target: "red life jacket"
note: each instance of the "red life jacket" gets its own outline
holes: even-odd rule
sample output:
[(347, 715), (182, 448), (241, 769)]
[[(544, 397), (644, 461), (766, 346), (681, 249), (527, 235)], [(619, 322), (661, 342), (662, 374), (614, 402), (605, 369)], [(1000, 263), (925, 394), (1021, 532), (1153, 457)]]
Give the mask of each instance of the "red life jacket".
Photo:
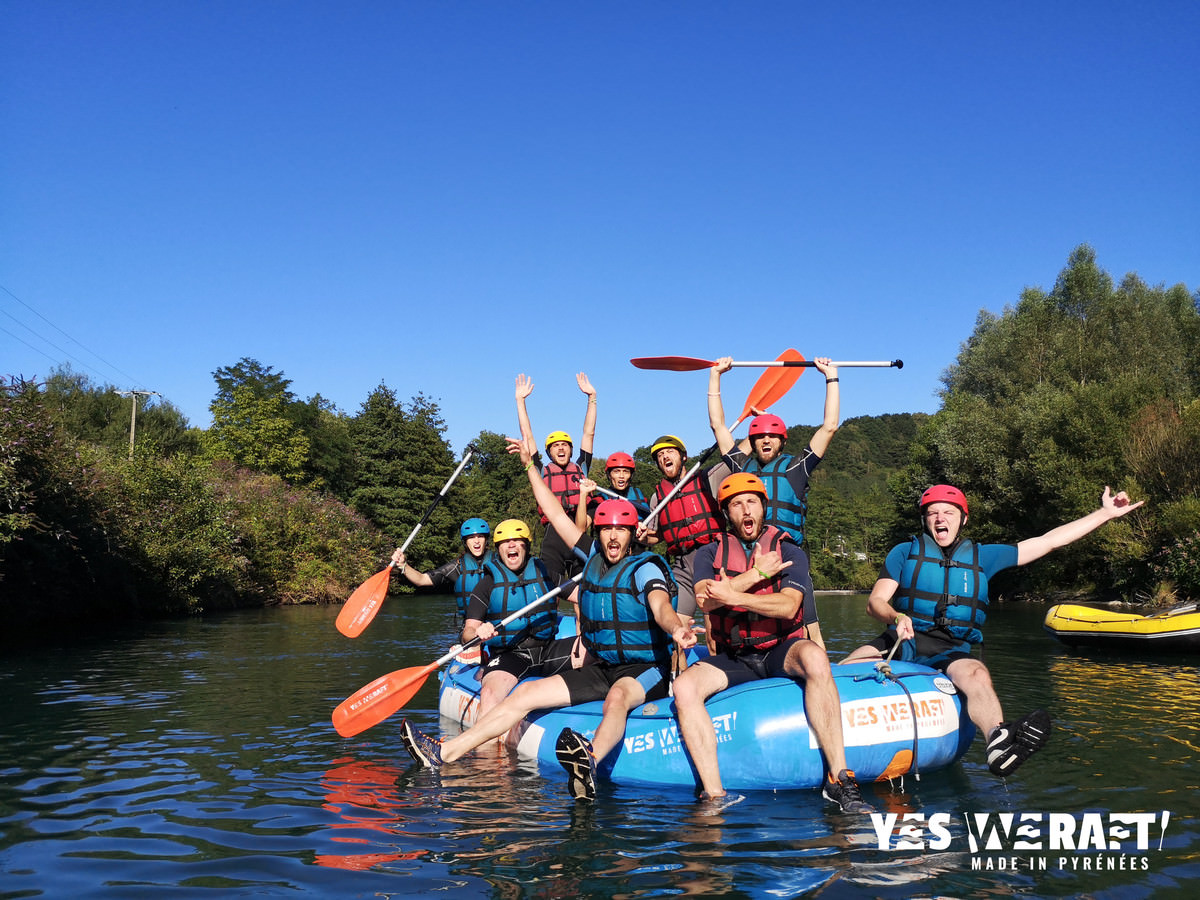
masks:
[[(689, 480), (684, 485), (658, 514), (657, 532), (666, 543), (668, 555), (679, 556), (714, 540), (723, 530), (719, 508), (709, 489), (707, 475), (703, 470)], [(656, 507), (675, 486), (673, 482), (663, 479), (655, 490), (652, 506)]]
[[(806, 631), (803, 621), (803, 603), (791, 619), (767, 617), (740, 607), (721, 606), (708, 613), (710, 626), (718, 651), (765, 650), (790, 637), (805, 637)], [(722, 531), (719, 537), (714, 562), (714, 578), (720, 579), (721, 568), (731, 577), (749, 571), (750, 562), (742, 542), (732, 535)], [(783, 541), (794, 542), (790, 535), (773, 526), (766, 526), (756, 542), (760, 553), (778, 550)], [(785, 572), (781, 572), (772, 579), (759, 581), (749, 593), (758, 594), (777, 593)], [(697, 580), (704, 576), (697, 572)]]
[[(584, 473), (578, 464), (572, 460), (565, 467), (549, 461), (545, 464), (542, 471), (542, 477), (545, 483), (556, 496), (567, 515), (573, 518), (578, 504), (579, 482)], [(539, 504), (538, 510), (542, 524), (548, 524), (548, 519)]]

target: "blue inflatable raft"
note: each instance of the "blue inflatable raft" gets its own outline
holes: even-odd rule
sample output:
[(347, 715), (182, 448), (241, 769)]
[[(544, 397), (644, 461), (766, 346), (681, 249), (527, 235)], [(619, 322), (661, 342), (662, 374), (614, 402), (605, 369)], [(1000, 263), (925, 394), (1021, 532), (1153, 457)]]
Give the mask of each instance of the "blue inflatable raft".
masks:
[[(873, 662), (832, 666), (841, 701), (843, 732), (848, 763), (860, 782), (884, 780), (912, 772), (927, 772), (953, 765), (967, 751), (976, 732), (951, 681), (940, 672), (918, 665), (891, 661), (892, 678), (885, 677)], [(813, 788), (821, 784), (825, 766), (805, 717), (802, 686), (790, 679), (774, 678), (744, 684), (714, 696), (707, 704), (718, 735), (718, 751), (723, 783), (732, 790)], [(625, 784), (693, 786), (698, 783), (677, 729), (673, 701), (669, 698), (642, 705), (630, 713), (623, 745), (600, 764), (600, 775)], [(591, 739), (602, 716), (602, 701), (594, 702), (531, 714), (503, 738), (522, 757), (535, 758), (548, 770), (561, 771), (555, 756), (555, 740), (565, 726)], [(454, 662), (442, 674), (439, 705), (441, 715), (463, 729), (474, 723), (478, 702), (478, 666)]]

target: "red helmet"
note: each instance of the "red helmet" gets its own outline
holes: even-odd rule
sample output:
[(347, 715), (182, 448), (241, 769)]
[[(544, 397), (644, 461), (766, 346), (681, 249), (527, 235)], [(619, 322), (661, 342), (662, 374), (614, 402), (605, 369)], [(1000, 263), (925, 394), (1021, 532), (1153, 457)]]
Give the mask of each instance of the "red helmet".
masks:
[(638, 521), (636, 509), (630, 501), (623, 499), (607, 499), (600, 503), (597, 508), (593, 520), (594, 527), (599, 528), (603, 526), (623, 526), (631, 528), (636, 528)]
[(926, 506), (936, 502), (943, 502), (952, 504), (960, 508), (965, 516), (969, 515), (968, 503), (964, 493), (959, 489), (950, 485), (938, 484), (927, 488), (923, 493), (918, 503), (919, 508), (923, 510)]
[(763, 414), (755, 417), (751, 422), (749, 428), (749, 435), (751, 439), (758, 436), (777, 435), (787, 440), (787, 429), (782, 419), (774, 414)]
[(635, 461), (629, 454), (617, 451), (610, 455), (607, 459), (605, 465), (606, 472), (614, 468), (627, 468), (632, 471), (635, 467)]

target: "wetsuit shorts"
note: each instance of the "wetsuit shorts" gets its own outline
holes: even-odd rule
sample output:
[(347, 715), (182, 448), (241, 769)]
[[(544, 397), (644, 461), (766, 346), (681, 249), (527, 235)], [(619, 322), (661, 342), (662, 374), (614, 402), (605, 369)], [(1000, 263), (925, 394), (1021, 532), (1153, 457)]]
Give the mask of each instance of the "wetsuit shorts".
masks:
[(604, 699), (612, 685), (625, 676), (639, 681), (646, 695), (645, 702), (662, 699), (668, 695), (669, 683), (666, 672), (652, 663), (636, 663), (612, 665), (602, 662), (587, 663), (580, 668), (557, 672), (568, 688), (571, 705)]
[[(971, 657), (971, 644), (940, 633), (917, 631), (914, 639), (904, 641), (893, 658), (926, 666), (943, 671), (956, 660)], [(896, 639), (896, 631), (891, 628), (867, 644), (886, 656)]]

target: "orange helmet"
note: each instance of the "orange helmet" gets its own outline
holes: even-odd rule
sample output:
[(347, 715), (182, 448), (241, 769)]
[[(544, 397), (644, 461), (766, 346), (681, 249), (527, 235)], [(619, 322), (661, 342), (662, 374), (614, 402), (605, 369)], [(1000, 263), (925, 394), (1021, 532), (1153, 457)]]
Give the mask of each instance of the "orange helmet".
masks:
[(743, 472), (735, 472), (726, 477), (719, 486), (717, 499), (720, 505), (724, 506), (727, 500), (740, 493), (752, 492), (760, 494), (765, 505), (769, 496), (764, 483), (757, 475)]

